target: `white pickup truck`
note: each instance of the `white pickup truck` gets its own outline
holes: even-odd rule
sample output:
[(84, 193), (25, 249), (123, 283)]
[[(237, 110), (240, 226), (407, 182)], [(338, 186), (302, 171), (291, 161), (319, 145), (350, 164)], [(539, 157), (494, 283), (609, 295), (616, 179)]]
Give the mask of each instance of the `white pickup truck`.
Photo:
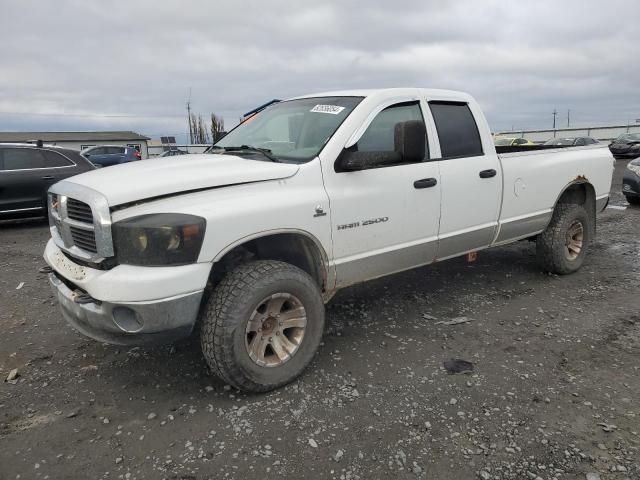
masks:
[(319, 345), (324, 328), (324, 305), (338, 289), (374, 278), (524, 239), (535, 239), (542, 269), (563, 275), (579, 269), (595, 233), (595, 216), (608, 202), (614, 160), (606, 147), (545, 148), (527, 147), (498, 155), (483, 113), (471, 95), (452, 91), (410, 88), (335, 92), (304, 96), (271, 105), (235, 128), (207, 153), (131, 163), (85, 173), (57, 183), (49, 190), (49, 212), (52, 237), (43, 255), (51, 270), (49, 278), (67, 321), (86, 336), (113, 344), (172, 342), (197, 330), (205, 359), (213, 372), (230, 384), (245, 391), (265, 391), (290, 382), (308, 365)]

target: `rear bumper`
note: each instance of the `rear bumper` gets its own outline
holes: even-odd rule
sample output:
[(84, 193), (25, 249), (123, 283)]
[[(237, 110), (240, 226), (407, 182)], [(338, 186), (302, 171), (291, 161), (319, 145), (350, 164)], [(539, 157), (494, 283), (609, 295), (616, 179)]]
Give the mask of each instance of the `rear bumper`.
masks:
[(143, 302), (131, 302), (121, 303), (101, 302), (97, 300), (84, 303), (77, 302), (82, 292), (73, 288), (73, 284), (60, 278), (54, 273), (50, 273), (49, 280), (54, 294), (58, 301), (64, 318), (75, 329), (86, 336), (102, 342), (123, 345), (157, 344), (170, 343), (190, 335), (196, 322), (203, 292), (201, 291), (175, 297)]
[(609, 195), (606, 196), (598, 199), (596, 199), (596, 212), (599, 213), (603, 211), (606, 208), (609, 203), (610, 199)]

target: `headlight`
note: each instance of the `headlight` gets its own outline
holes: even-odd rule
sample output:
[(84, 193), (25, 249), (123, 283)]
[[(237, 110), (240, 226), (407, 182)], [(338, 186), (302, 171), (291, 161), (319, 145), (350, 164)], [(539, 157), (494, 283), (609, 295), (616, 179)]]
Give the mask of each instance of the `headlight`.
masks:
[(640, 164), (637, 164), (629, 163), (627, 166), (628, 169), (635, 173), (635, 174), (640, 176)]
[(112, 232), (116, 257), (119, 263), (132, 265), (151, 266), (184, 265), (196, 262), (202, 245), (206, 226), (206, 222), (204, 218), (192, 215), (171, 213), (143, 215), (113, 223)]

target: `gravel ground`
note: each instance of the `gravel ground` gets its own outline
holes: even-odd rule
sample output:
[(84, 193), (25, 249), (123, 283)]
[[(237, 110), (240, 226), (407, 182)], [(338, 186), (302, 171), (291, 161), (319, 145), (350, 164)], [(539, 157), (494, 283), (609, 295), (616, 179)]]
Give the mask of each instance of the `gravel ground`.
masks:
[[(475, 264), (458, 259), (381, 279), (340, 292), (328, 307), (328, 328), (319, 354), (301, 379), (284, 388), (264, 395), (246, 395), (229, 388), (208, 373), (195, 340), (156, 349), (112, 347), (81, 337), (63, 322), (44, 277), (38, 273), (48, 230), (42, 221), (0, 225), (0, 381), (17, 368), (18, 378), (0, 383), (0, 479), (209, 479), (227, 478), (446, 479), (640, 479), (640, 276), (640, 208), (623, 210), (609, 209), (599, 215), (597, 238), (580, 273), (563, 277), (542, 274), (536, 267), (534, 243), (525, 242), (480, 253)], [(474, 362), (474, 372), (451, 375), (442, 366), (451, 357)], [(625, 161), (619, 161), (614, 179), (612, 205), (627, 205), (619, 192)], [(467, 322), (451, 325), (440, 323), (467, 316)]]

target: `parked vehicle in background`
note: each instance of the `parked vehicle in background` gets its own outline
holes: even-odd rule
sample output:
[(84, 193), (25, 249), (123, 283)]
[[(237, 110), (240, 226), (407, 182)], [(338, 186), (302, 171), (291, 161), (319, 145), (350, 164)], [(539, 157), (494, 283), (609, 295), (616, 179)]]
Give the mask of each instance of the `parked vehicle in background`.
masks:
[(591, 137), (563, 137), (561, 138), (557, 138), (551, 139), (544, 143), (544, 145), (551, 146), (584, 146), (588, 145), (599, 144), (599, 141)]
[(163, 152), (162, 154), (158, 155), (158, 158), (165, 157), (176, 156), (189, 154), (189, 152), (183, 150), (177, 149), (173, 149), (175, 150), (168, 150)]
[[(310, 95), (273, 104), (235, 128), (214, 145), (210, 154), (192, 154), (180, 160), (180, 169), (173, 159), (138, 162), (105, 171), (92, 172), (55, 184), (50, 190), (51, 238), (43, 255), (53, 272), (48, 276), (64, 316), (79, 332), (103, 342), (122, 344), (173, 342), (198, 330), (202, 352), (212, 371), (229, 384), (246, 391), (267, 391), (294, 380), (310, 362), (321, 342), (325, 318), (324, 304), (341, 288), (419, 266), (526, 239), (535, 240), (538, 260), (543, 271), (566, 275), (580, 269), (595, 234), (596, 215), (608, 202), (614, 162), (608, 149), (596, 147), (533, 150), (530, 146), (495, 147), (482, 109), (470, 95), (453, 91), (408, 88), (348, 91)], [(75, 205), (74, 216), (59, 205)], [(508, 148), (512, 153), (498, 154), (500, 148)]]
[(494, 137), (494, 144), (497, 146), (533, 146), (537, 144), (527, 139), (519, 137)]
[(640, 157), (640, 133), (627, 133), (619, 136), (615, 139), (612, 142), (608, 147), (615, 158), (635, 158)]
[(47, 191), (52, 184), (59, 181), (80, 173), (95, 169), (93, 165), (82, 156), (78, 151), (45, 145), (41, 147), (31, 144), (0, 144), (0, 219), (10, 219), (46, 215), (47, 200)]
[(112, 145), (102, 145), (91, 147), (81, 151), (81, 154), (91, 162), (97, 166), (103, 167), (135, 161), (141, 160), (141, 154), (135, 147)]
[(623, 176), (623, 183), (622, 192), (625, 196), (626, 200), (631, 204), (640, 205), (640, 159), (636, 159), (629, 162)]

